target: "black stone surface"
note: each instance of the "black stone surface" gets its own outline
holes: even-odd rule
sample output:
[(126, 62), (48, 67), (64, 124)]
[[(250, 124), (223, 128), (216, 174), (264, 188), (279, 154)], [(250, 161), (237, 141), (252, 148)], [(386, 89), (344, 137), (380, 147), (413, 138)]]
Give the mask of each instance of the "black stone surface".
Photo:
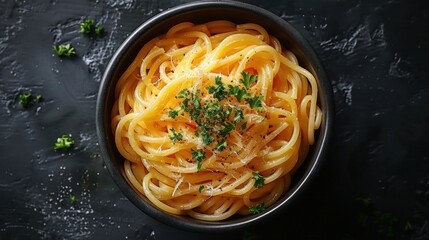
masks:
[[(0, 4), (0, 239), (267, 239), (429, 239), (429, 95), (429, 9), (427, 1), (293, 0), (289, 1), (261, 0), (244, 1), (269, 10), (289, 22), (308, 39), (324, 63), (335, 93), (336, 115), (335, 129), (328, 156), (313, 183), (290, 210), (281, 214), (267, 223), (242, 232), (215, 235), (182, 231), (162, 224), (145, 215), (126, 199), (113, 182), (100, 156), (95, 129), (95, 106), (98, 88), (104, 68), (117, 47), (134, 29), (151, 16), (171, 7), (190, 1), (176, 0), (99, 0), (44, 0), (22, 1), (2, 0)], [(79, 23), (86, 17), (105, 27), (105, 35), (101, 38), (84, 36), (79, 31)], [(61, 134), (72, 134), (77, 143), (70, 152), (55, 152), (52, 145)], [(75, 46), (78, 55), (71, 59), (59, 58), (52, 53), (52, 45), (69, 42)], [(25, 91), (43, 95), (43, 101), (25, 110), (18, 103), (18, 96)], [(76, 204), (71, 204), (70, 195), (76, 196)]]

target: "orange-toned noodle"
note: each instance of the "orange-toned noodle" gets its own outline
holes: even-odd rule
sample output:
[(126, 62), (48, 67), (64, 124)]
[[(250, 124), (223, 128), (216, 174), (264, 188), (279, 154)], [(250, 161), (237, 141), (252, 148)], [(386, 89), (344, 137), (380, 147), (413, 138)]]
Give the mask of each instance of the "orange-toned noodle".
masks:
[[(143, 195), (159, 208), (173, 214), (189, 215), (194, 218), (210, 221), (219, 221), (238, 213), (244, 215), (249, 214), (249, 208), (261, 203), (268, 207), (286, 192), (290, 184), (292, 172), (306, 157), (309, 147), (314, 141), (314, 132), (321, 125), (322, 113), (317, 104), (318, 87), (314, 76), (299, 65), (294, 53), (283, 49), (279, 41), (259, 25), (250, 23), (237, 25), (228, 21), (215, 21), (198, 25), (188, 22), (181, 23), (171, 28), (166, 34), (153, 39), (145, 45), (117, 83), (115, 94), (116, 101), (112, 110), (112, 128), (118, 150), (123, 155), (126, 174), (130, 183)], [(195, 123), (186, 115), (173, 119), (167, 115), (169, 110), (179, 107), (179, 99), (175, 98), (183, 88), (192, 91), (199, 90), (209, 96), (206, 87), (214, 84), (215, 77), (220, 77), (225, 84), (238, 85), (243, 70), (258, 76), (257, 83), (250, 87), (249, 91), (263, 96), (263, 111), (256, 111), (241, 103), (248, 128), (244, 131), (233, 130), (227, 138), (228, 148), (219, 153), (206, 147), (200, 138), (195, 137)], [(196, 161), (192, 159), (191, 149), (203, 149), (208, 157), (202, 161), (202, 169), (198, 171)], [(183, 141), (174, 142), (169, 138), (172, 127), (183, 134)], [(258, 188), (254, 187), (256, 172), (265, 178), (265, 185)]]

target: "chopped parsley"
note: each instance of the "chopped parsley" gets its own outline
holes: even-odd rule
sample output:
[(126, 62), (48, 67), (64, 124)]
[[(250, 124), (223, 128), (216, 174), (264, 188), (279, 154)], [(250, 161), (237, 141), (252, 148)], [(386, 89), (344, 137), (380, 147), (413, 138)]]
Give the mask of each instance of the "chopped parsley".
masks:
[(207, 87), (209, 93), (213, 94), (213, 98), (208, 100), (203, 101), (200, 89), (195, 92), (191, 92), (188, 90), (183, 90), (175, 97), (183, 99), (178, 110), (171, 110), (168, 112), (168, 116), (174, 119), (183, 110), (181, 114), (185, 113), (189, 114), (190, 118), (197, 124), (197, 128), (195, 132), (195, 137), (201, 137), (202, 142), (206, 145), (209, 145), (215, 142), (221, 147), (219, 148), (213, 147), (212, 149), (216, 148), (216, 150), (224, 149), (222, 143), (232, 130), (236, 129), (237, 124), (241, 122), (244, 118), (244, 112), (238, 107), (232, 107), (222, 104), (222, 101), (227, 97), (227, 92), (222, 82), (220, 77), (215, 78), (216, 86)]
[(101, 25), (97, 25), (95, 28), (95, 34), (99, 37), (101, 37), (103, 35), (104, 31), (103, 27)]
[(252, 214), (258, 214), (264, 211), (265, 209), (265, 204), (263, 203), (259, 203), (261, 204), (258, 204), (254, 206), (249, 208), (249, 212)]
[(168, 112), (168, 117), (175, 119), (178, 115), (180, 110), (176, 110), (172, 109)]
[(207, 145), (212, 144), (210, 143), (214, 142), (214, 137), (211, 135), (210, 134), (207, 130), (203, 128), (201, 131), (201, 137), (204, 144)]
[(76, 202), (76, 197), (74, 195), (70, 195), (70, 202), (73, 206)]
[(177, 133), (172, 127), (170, 130), (171, 131), (173, 135), (168, 137), (171, 138), (169, 139), (173, 141), (173, 143), (176, 143), (176, 141), (181, 141), (183, 139), (183, 135), (181, 133)]
[(38, 103), (42, 101), (43, 99), (42, 94), (41, 96), (40, 94), (36, 96), (36, 102), (38, 102)]
[[(258, 94), (249, 92), (250, 86), (257, 81), (257, 75), (252, 75), (247, 72), (241, 72), (242, 77), (239, 81), (239, 85), (224, 84), (220, 76), (214, 77), (214, 85), (207, 86), (204, 90), (199, 89), (195, 91), (184, 89), (179, 92), (175, 98), (180, 99), (179, 108), (168, 110), (168, 118), (176, 119), (179, 114), (183, 116), (187, 115), (194, 122), (196, 127), (194, 133), (195, 137), (200, 138), (207, 150), (216, 151), (223, 151), (228, 147), (227, 139), (233, 131), (243, 131), (247, 129), (247, 122), (245, 122), (245, 111), (251, 111), (256, 108), (262, 108), (262, 100), (263, 96)], [(205, 159), (205, 152), (193, 150), (192, 158), (197, 161), (198, 170), (201, 170), (201, 161)], [(172, 131), (173, 135), (169, 137), (174, 142), (179, 141), (184, 137)], [(235, 102), (234, 98), (240, 103), (245, 102), (239, 105)], [(247, 102), (248, 107), (244, 106)]]
[(222, 125), (220, 129), (219, 133), (222, 137), (226, 137), (231, 131), (235, 129), (235, 125), (231, 123), (227, 123), (223, 125)]
[(247, 101), (249, 104), (250, 108), (254, 109), (255, 108), (260, 108), (262, 107), (262, 103), (261, 101), (263, 97), (262, 95), (257, 96), (255, 95), (252, 97), (247, 99)]
[(242, 110), (239, 108), (235, 108), (235, 116), (233, 120), (234, 123), (237, 124), (241, 122), (244, 118), (244, 114)]
[(54, 46), (53, 45), (53, 50), (56, 55), (60, 57), (72, 57), (76, 55), (76, 51), (75, 50), (71, 44), (60, 44), (62, 45)]
[(261, 187), (265, 185), (265, 178), (258, 173), (254, 173), (252, 178), (255, 179), (254, 187), (258, 188)]
[(201, 193), (204, 188), (204, 185), (200, 185), (199, 189), (197, 190)]
[(219, 151), (223, 151), (227, 146), (227, 142), (224, 140), (222, 140), (219, 144), (215, 149), (215, 150)]
[(229, 90), (229, 94), (230, 96), (234, 96), (237, 100), (239, 102), (240, 102), (245, 99), (250, 97), (251, 96), (247, 91), (245, 88), (241, 88), (238, 86), (228, 85)]
[(72, 148), (75, 142), (73, 138), (69, 135), (63, 134), (61, 137), (57, 138), (57, 140), (54, 146), (54, 149), (57, 150), (68, 150)]
[(241, 88), (238, 86), (228, 85), (229, 90), (228, 94), (235, 97), (236, 98), (238, 102), (243, 102), (241, 101), (246, 100), (249, 105), (251, 109), (258, 108), (262, 108), (262, 103), (261, 101), (263, 97), (264, 96), (260, 95), (252, 94), (247, 91), (253, 83), (257, 81), (257, 75), (251, 75), (247, 72), (243, 72), (241, 73), (243, 78), (238, 81), (243, 84), (245, 88)]
[(32, 100), (32, 93), (28, 92), (25, 92), (19, 96), (19, 103), (23, 108), (27, 108), (31, 107), (33, 103)]
[(94, 20), (87, 19), (83, 21), (80, 25), (80, 32), (88, 35), (91, 34), (93, 28)]
[(20, 93), (18, 101), (21, 106), (26, 109), (31, 107), (35, 103), (40, 103), (43, 99), (42, 95), (36, 95), (36, 97), (35, 98), (31, 92), (25, 92), (21, 94)]
[(242, 88), (241, 88), (238, 86), (228, 85), (229, 91), (228, 95), (233, 96), (237, 99), (238, 102), (244, 101), (242, 100), (251, 96), (249, 95), (251, 94), (247, 93), (246, 89)]
[(257, 75), (250, 75), (250, 73), (246, 72), (243, 71), (241, 74), (242, 75), (242, 79), (239, 80), (241, 84), (242, 83), (245, 87), (247, 89), (249, 89), (251, 85), (257, 81)]
[(176, 96), (179, 98), (186, 98), (189, 94), (190, 93), (189, 90), (183, 90)]
[(192, 158), (196, 160), (197, 162), (197, 170), (200, 171), (202, 167), (202, 163), (201, 163), (206, 157), (204, 150), (197, 151), (193, 149), (191, 149), (192, 151)]
[(217, 76), (215, 78), (215, 84), (217, 85), (213, 86), (207, 87), (208, 92), (214, 96), (218, 101), (221, 101), (226, 97), (227, 93), (227, 92), (223, 83), (222, 82), (221, 77)]
[(103, 25), (94, 25), (94, 20), (90, 19), (85, 19), (80, 25), (80, 32), (86, 35), (90, 35), (94, 33), (97, 37), (102, 37), (104, 30), (102, 26)]

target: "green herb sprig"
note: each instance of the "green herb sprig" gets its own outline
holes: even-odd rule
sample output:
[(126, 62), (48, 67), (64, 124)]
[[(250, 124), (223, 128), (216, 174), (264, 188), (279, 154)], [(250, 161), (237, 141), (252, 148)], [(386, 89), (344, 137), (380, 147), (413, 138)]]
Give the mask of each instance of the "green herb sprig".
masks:
[(215, 147), (215, 150), (218, 151), (224, 151), (222, 150), (226, 149), (227, 145), (227, 143), (225, 140), (221, 140), (218, 145), (218, 146)]
[(19, 96), (19, 103), (23, 108), (27, 108), (31, 107), (33, 103), (32, 100), (32, 93), (28, 92), (25, 92)]
[(104, 33), (104, 29), (101, 25), (97, 25), (95, 28), (95, 32), (96, 36), (101, 37)]
[(197, 164), (197, 169), (199, 172), (202, 168), (202, 162), (206, 157), (204, 150), (197, 151), (193, 149), (191, 149), (192, 151), (192, 158), (196, 160)]
[(73, 138), (69, 135), (63, 134), (61, 137), (57, 138), (57, 140), (54, 145), (54, 149), (57, 150), (69, 150), (74, 146), (75, 142)]
[(76, 55), (76, 52), (74, 48), (71, 44), (61, 44), (57, 46), (53, 46), (53, 48), (52, 48), (55, 54), (60, 57), (66, 57), (70, 58)]
[(30, 92), (23, 92), (23, 93), (19, 95), (18, 103), (24, 108), (26, 109), (31, 107), (35, 103), (40, 103), (43, 99), (42, 95), (36, 95), (36, 97), (34, 98), (32, 93)]
[(97, 37), (101, 37), (103, 35), (104, 31), (102, 25), (94, 25), (94, 20), (90, 19), (86, 19), (82, 21), (80, 25), (80, 32), (86, 35), (90, 35), (94, 33)]
[(215, 86), (211, 86), (207, 87), (208, 92), (214, 96), (218, 101), (221, 101), (226, 97), (227, 93), (227, 92), (223, 83), (222, 82), (221, 77), (217, 76), (215, 78)]
[(238, 86), (228, 85), (229, 91), (229, 95), (232, 96), (236, 97), (237, 101), (240, 102), (252, 96), (247, 92), (247, 90)]
[(249, 208), (249, 212), (252, 214), (258, 214), (264, 211), (265, 209), (265, 204), (263, 203), (259, 203), (261, 204), (258, 204), (254, 206)]
[(176, 143), (177, 141), (181, 141), (183, 139), (183, 135), (180, 133), (178, 133), (174, 130), (176, 129), (171, 128), (170, 131), (171, 131), (173, 135), (168, 137), (174, 142), (172, 143)]
[(36, 96), (36, 102), (39, 103), (43, 100), (43, 96), (39, 94)]
[(257, 81), (257, 75), (249, 75), (251, 74), (247, 72), (243, 72), (241, 73), (242, 77), (243, 78), (239, 79), (240, 83), (241, 83), (246, 87), (244, 88), (249, 89), (251, 85)]
[(94, 21), (94, 20), (89, 19), (85, 19), (82, 23), (81, 21), (80, 28), (80, 32), (88, 35), (91, 33), (94, 26), (93, 27)]
[(232, 85), (228, 85), (229, 90), (228, 94), (235, 97), (236, 98), (238, 102), (242, 102), (244, 100), (248, 103), (250, 108), (252, 109), (257, 108), (261, 108), (262, 104), (261, 100), (263, 99), (263, 96), (249, 93), (248, 91), (252, 84), (256, 82), (258, 78), (257, 79), (257, 75), (250, 75), (250, 73), (246, 72), (241, 72), (242, 78), (238, 81), (244, 85), (244, 88), (239, 88), (241, 87)]
[(259, 188), (265, 185), (265, 178), (258, 173), (254, 173), (252, 178), (255, 179), (254, 187)]

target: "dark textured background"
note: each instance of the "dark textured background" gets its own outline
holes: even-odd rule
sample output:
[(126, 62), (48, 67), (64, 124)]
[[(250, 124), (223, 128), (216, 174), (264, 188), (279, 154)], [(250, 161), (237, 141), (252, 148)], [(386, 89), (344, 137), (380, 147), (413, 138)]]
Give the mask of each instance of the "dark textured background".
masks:
[[(328, 156), (313, 183), (290, 209), (267, 223), (238, 233), (228, 233), (221, 236), (186, 232), (166, 226), (146, 216), (128, 201), (113, 182), (100, 156), (95, 129), (95, 107), (98, 88), (104, 68), (115, 50), (130, 32), (151, 16), (169, 8), (190, 1), (122, 0), (42, 0), (26, 1), (0, 0), (0, 239), (286, 239), (429, 239), (429, 95), (429, 9), (427, 1), (292, 0), (288, 1), (262, 0), (244, 1), (267, 9), (288, 21), (304, 35), (319, 55), (326, 68), (335, 94), (336, 114), (335, 130)], [(106, 35), (101, 38), (83, 36), (79, 31), (79, 23), (88, 17), (105, 26)], [(64, 133), (73, 135), (76, 141), (75, 149), (64, 154), (53, 150), (53, 145), (57, 137)], [(69, 42), (74, 45), (78, 54), (74, 59), (62, 59), (52, 54), (52, 45)], [(43, 95), (44, 101), (24, 110), (18, 103), (18, 96), (25, 91)], [(76, 205), (71, 204), (69, 195), (76, 195)], [(361, 197), (371, 202), (367, 207), (361, 202)]]

